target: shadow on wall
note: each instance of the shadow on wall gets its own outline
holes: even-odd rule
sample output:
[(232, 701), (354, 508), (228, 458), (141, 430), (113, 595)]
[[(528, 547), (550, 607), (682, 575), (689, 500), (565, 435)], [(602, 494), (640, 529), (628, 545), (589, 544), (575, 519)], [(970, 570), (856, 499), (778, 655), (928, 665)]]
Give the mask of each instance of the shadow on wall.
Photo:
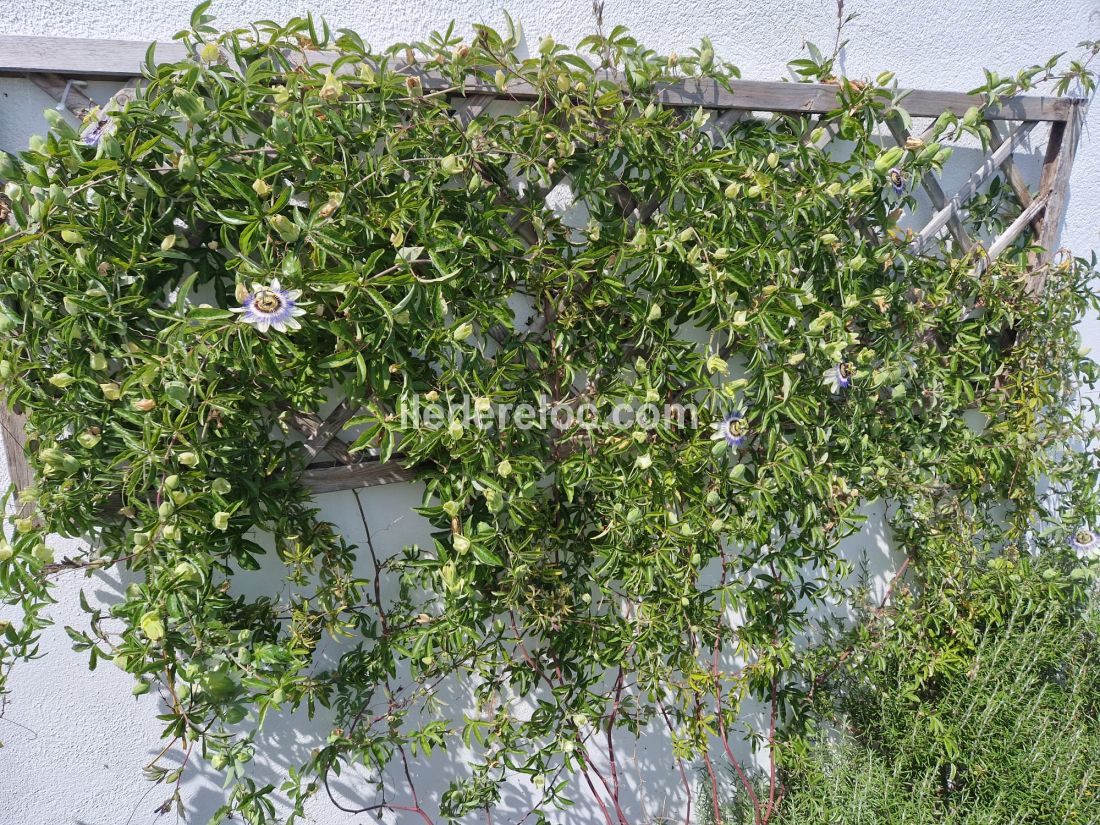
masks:
[[(666, 724), (658, 717), (636, 738), (621, 730), (614, 734), (623, 813), (634, 824), (683, 820), (686, 796)], [(323, 746), (334, 725), (334, 714), (321, 706), (311, 720), (304, 711), (269, 714), (256, 740), (256, 757), (249, 767), (249, 776), (260, 785), (279, 785), (288, 770), (309, 761), (312, 751)], [(423, 497), (420, 485), (401, 484), (376, 488), (360, 495), (378, 559), (399, 555), (408, 545), (431, 546), (431, 526), (411, 509)], [(331, 802), (323, 790), (307, 807), (316, 823), (347, 822), (349, 817), (332, 804), (353, 811), (385, 801), (409, 805), (413, 798), (397, 760), (382, 777), (360, 766), (350, 768), (330, 783)], [(885, 507), (876, 502), (861, 508), (867, 519), (861, 532), (845, 540), (840, 550), (855, 570), (846, 586), (865, 583), (872, 598), (880, 598), (899, 560), (891, 550)], [(427, 758), (410, 756), (410, 764), (420, 804), (433, 815), (450, 782), (468, 776), (469, 762), (477, 755), (460, 746), (447, 752), (437, 751)], [(183, 791), (189, 822), (204, 823), (225, 800), (220, 774), (201, 759), (191, 759)], [(365, 548), (366, 536), (352, 492), (321, 496), (322, 517), (331, 521), (349, 541)], [(502, 800), (494, 814), (494, 822), (511, 823), (523, 819), (541, 794), (525, 777), (515, 777), (502, 791)], [(260, 571), (243, 571), (234, 577), (234, 591), (244, 596), (273, 595), (285, 590), (281, 567), (271, 554)], [(460, 725), (465, 715), (485, 715), (476, 705), (469, 682), (454, 677), (439, 685), (444, 716)], [(603, 817), (582, 777), (574, 776), (566, 793), (577, 803), (568, 810), (550, 814), (554, 823), (601, 822)], [(767, 753), (754, 753), (743, 731), (730, 731), (731, 747), (739, 761), (766, 770)], [(318, 649), (317, 669), (332, 668), (353, 645), (351, 641), (326, 639)], [(95, 597), (106, 604), (118, 600), (131, 579), (99, 575)], [(610, 776), (604, 730), (591, 731), (590, 762), (606, 777)], [(820, 606), (808, 616), (815, 622), (846, 622), (853, 616), (851, 608), (838, 600), (833, 606)], [(759, 730), (767, 726), (767, 706), (748, 699), (741, 708), (745, 722)], [(152, 788), (135, 822), (139, 822), (170, 794), (161, 786)], [(511, 696), (511, 710), (519, 716), (531, 713), (539, 696)], [(714, 742), (712, 760), (727, 782), (726, 756), (719, 742)], [(362, 552), (355, 573), (369, 579), (375, 573), (368, 553)], [(695, 808), (699, 766), (685, 765)], [(382, 822), (414, 821), (415, 815), (384, 813)], [(721, 667), (732, 671), (744, 663), (727, 655)], [(394, 591), (395, 581), (383, 581), (383, 598)], [(484, 812), (475, 812), (462, 821), (484, 822)], [(153, 759), (161, 747), (151, 742), (146, 758)], [(608, 673), (606, 685), (610, 687), (616, 674)], [(806, 634), (805, 643), (815, 641), (814, 634)], [(717, 583), (717, 569), (707, 573)], [(179, 765), (180, 753), (170, 755)], [(109, 825), (89, 820), (88, 825)]]

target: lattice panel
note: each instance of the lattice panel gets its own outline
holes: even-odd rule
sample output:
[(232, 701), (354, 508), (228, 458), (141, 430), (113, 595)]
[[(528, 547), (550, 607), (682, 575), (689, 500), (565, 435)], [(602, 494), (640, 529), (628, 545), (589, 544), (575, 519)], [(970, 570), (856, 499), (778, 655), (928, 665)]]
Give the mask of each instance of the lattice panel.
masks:
[[(926, 252), (946, 233), (959, 253), (973, 253), (980, 269), (1027, 238), (1042, 250), (1032, 256), (1029, 289), (1036, 295), (1042, 291), (1065, 211), (1069, 178), (1081, 130), (1082, 100), (1021, 95), (1004, 101), (985, 115), (991, 137), (987, 154), (961, 187), (948, 197), (941, 180), (930, 172), (919, 182), (934, 211), (924, 226), (914, 232), (909, 248), (913, 253)], [(136, 74), (146, 55), (147, 43), (12, 37), (0, 37), (0, 75), (24, 76), (81, 119), (96, 105), (82, 90), (78, 81), (89, 78), (116, 78), (125, 83), (104, 109), (124, 104), (133, 94)], [(818, 125), (825, 133), (814, 145), (823, 150), (836, 135), (837, 88), (829, 85), (735, 80), (728, 89), (713, 81), (690, 80), (664, 86), (657, 96), (666, 106), (694, 111), (701, 107), (713, 116), (708, 127), (719, 141), (744, 117), (763, 115), (804, 118), (807, 143)], [(304, 447), (312, 462), (303, 480), (317, 494), (412, 480), (414, 473), (400, 465), (400, 455), (385, 463), (353, 453), (339, 435), (358, 411), (358, 405), (346, 398), (324, 419), (312, 413), (287, 409), (285, 420), (304, 436)], [(1021, 213), (983, 249), (964, 223), (968, 203), (997, 175), (1001, 173), (1021, 204)], [(537, 89), (516, 83), (501, 91), (483, 79), (471, 77), (451, 102), (455, 117), (464, 125), (477, 117), (492, 117), (486, 110), (497, 100), (522, 102), (538, 98)], [(946, 111), (961, 116), (982, 99), (955, 92), (915, 90), (905, 92), (901, 104), (913, 118), (936, 118)], [(3, 408), (1, 420), (10, 469), (17, 487), (29, 485), (31, 476), (25, 460), (21, 417)], [(532, 245), (537, 237), (524, 208), (531, 200), (541, 204), (561, 178), (542, 190), (522, 193), (502, 187), (497, 202), (515, 207), (511, 227)], [(1032, 191), (1013, 159), (1041, 123), (1049, 127), (1038, 188)], [(660, 201), (637, 202), (622, 182), (613, 190), (624, 219), (645, 224), (661, 207)], [(889, 135), (899, 146), (914, 137), (924, 140), (930, 133), (912, 136), (896, 111), (884, 121)], [(414, 68), (427, 92), (451, 89), (451, 81)], [(168, 61), (185, 58), (179, 43), (158, 44), (158, 56)], [(555, 307), (531, 324), (531, 333), (541, 332)], [(331, 55), (317, 53), (317, 61), (331, 62)]]

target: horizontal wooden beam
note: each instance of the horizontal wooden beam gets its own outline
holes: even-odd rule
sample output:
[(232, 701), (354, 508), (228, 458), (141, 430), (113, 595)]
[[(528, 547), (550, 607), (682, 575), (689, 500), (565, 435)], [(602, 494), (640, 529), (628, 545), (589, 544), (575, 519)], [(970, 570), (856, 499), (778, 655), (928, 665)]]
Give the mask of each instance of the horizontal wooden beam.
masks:
[[(51, 73), (71, 77), (129, 78), (140, 73), (150, 43), (146, 41), (49, 37), (16, 36), (0, 35), (0, 74)], [(183, 44), (171, 41), (157, 43), (156, 52), (157, 60), (176, 62), (187, 58), (187, 51)]]
[(415, 479), (414, 471), (406, 469), (394, 461), (382, 462), (375, 460), (365, 460), (356, 464), (327, 467), (311, 467), (304, 472), (302, 480), (306, 487), (316, 494), (343, 491), (395, 483), (409, 482)]
[[(68, 77), (107, 77), (128, 78), (140, 72), (149, 42), (52, 37), (0, 36), (0, 74), (16, 75), (50, 73)], [(771, 81), (734, 80), (728, 89), (714, 80), (691, 78), (672, 84), (663, 84), (657, 88), (657, 98), (671, 107), (698, 107), (728, 111), (763, 111), (808, 114), (824, 114), (839, 108), (836, 85)], [(1004, 99), (986, 116), (991, 119), (1010, 120), (1066, 121), (1075, 99), (1037, 96), (1018, 96)], [(983, 105), (982, 97), (959, 92), (924, 90), (902, 91), (900, 103), (913, 117), (937, 117), (946, 111), (962, 116), (970, 107)], [(465, 84), (464, 94), (518, 100), (532, 99), (540, 93), (527, 83), (512, 83), (502, 92), (487, 78), (470, 77)], [(183, 44), (169, 41), (157, 43), (156, 56), (159, 61), (174, 62), (188, 57)], [(429, 90), (449, 87), (449, 81), (425, 75)], [(319, 53), (310, 62), (330, 61), (331, 55)]]

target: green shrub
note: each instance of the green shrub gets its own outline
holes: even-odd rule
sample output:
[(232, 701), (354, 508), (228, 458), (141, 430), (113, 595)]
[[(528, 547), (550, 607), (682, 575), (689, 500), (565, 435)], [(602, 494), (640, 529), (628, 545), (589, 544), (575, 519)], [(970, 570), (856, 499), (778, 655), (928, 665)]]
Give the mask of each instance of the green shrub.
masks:
[[(884, 670), (852, 670), (839, 679), (834, 727), (810, 740), (785, 777), (786, 790), (777, 821), (788, 825), (930, 825), (947, 822), (959, 825), (1056, 825), (1100, 822), (1100, 614), (1094, 608), (1080, 616), (1056, 603), (1038, 611), (1021, 603), (1001, 623), (983, 632), (965, 666), (941, 680), (918, 700), (913, 700), (902, 647), (895, 648), (891, 666)], [(724, 820), (728, 823), (753, 821), (748, 811), (727, 802)], [(700, 817), (699, 823), (713, 822), (713, 814)], [(699, 811), (709, 811), (704, 797)]]

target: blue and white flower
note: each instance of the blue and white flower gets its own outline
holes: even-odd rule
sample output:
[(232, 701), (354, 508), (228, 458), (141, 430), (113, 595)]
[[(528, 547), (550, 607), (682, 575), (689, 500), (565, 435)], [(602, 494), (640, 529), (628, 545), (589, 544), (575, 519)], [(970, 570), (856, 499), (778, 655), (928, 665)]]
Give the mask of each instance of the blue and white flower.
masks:
[(720, 422), (713, 423), (711, 426), (715, 431), (711, 438), (716, 441), (725, 440), (730, 447), (736, 449), (741, 447), (748, 437), (750, 430), (742, 412), (733, 411)]
[(270, 329), (283, 332), (302, 328), (297, 318), (307, 313), (297, 302), (301, 295), (301, 290), (284, 290), (278, 279), (274, 279), (269, 285), (253, 284), (251, 292), (243, 299), (243, 306), (231, 310), (241, 314), (240, 321), (252, 325), (259, 331), (265, 333)]
[(1080, 554), (1087, 553), (1095, 549), (1100, 540), (1096, 533), (1086, 528), (1082, 527), (1077, 529), (1073, 534), (1070, 541), (1072, 547)]
[(849, 387), (852, 381), (854, 373), (854, 369), (850, 361), (844, 360), (838, 362), (832, 367), (825, 370), (822, 377), (823, 383), (830, 388), (832, 392), (836, 393)]
[(888, 173), (888, 178), (895, 194), (900, 196), (904, 193), (906, 184), (904, 173), (900, 168), (895, 166), (890, 169)]

